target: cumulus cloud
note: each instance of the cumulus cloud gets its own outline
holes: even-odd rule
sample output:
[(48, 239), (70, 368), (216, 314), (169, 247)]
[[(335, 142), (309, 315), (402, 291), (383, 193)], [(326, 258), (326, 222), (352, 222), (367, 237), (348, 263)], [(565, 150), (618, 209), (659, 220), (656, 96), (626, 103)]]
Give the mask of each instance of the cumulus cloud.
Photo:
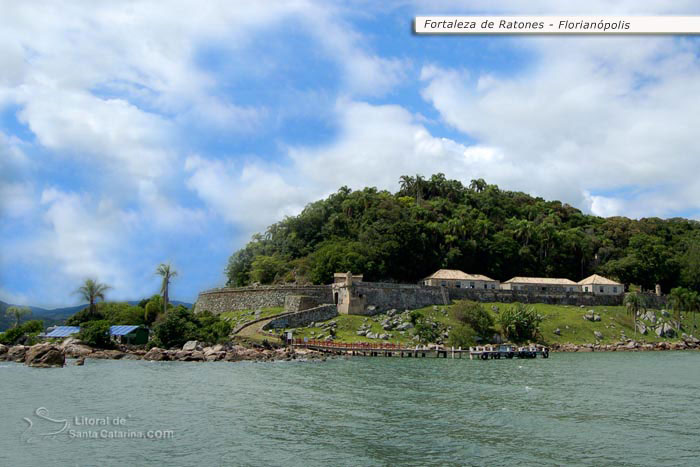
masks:
[(678, 39), (658, 38), (616, 38), (613, 47), (610, 38), (570, 38), (556, 41), (540, 39), (528, 43), (538, 59), (531, 68), (515, 75), (475, 74), (466, 70), (425, 66), (420, 74), (424, 82), (423, 97), (436, 108), (444, 122), (486, 145), (500, 149), (504, 157), (502, 163), (506, 171), (495, 170), (489, 179), (510, 187), (564, 200), (583, 207), (588, 205), (595, 214), (644, 215), (645, 210), (634, 207), (642, 198), (587, 198), (586, 192), (597, 193), (625, 186), (656, 188), (655, 195), (665, 195), (671, 202), (659, 210), (646, 210), (649, 214), (664, 215), (700, 207), (700, 184), (689, 169), (700, 157), (700, 150), (694, 143), (694, 129), (700, 122), (696, 109), (700, 103), (700, 62), (695, 54), (697, 43)]

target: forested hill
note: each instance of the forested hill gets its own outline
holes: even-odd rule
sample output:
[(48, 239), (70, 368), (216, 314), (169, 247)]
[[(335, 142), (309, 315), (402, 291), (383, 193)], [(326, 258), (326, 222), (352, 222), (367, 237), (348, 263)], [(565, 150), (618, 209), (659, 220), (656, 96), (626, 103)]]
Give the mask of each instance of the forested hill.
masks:
[(256, 234), (246, 246), (231, 256), (227, 269), (229, 286), (240, 286), (252, 283), (293, 282), (330, 283), (334, 272), (347, 271), (365, 274), (365, 280), (415, 282), (440, 268), (460, 269), (470, 273), (481, 273), (503, 281), (517, 275), (563, 277), (578, 280), (594, 272), (649, 289), (659, 282), (665, 291), (678, 285), (700, 289), (700, 222), (678, 218), (664, 220), (656, 218), (633, 220), (622, 217), (603, 218), (584, 214), (578, 209), (558, 201), (547, 201), (520, 192), (504, 191), (479, 179), (468, 186), (439, 174), (429, 178), (401, 176), (399, 192), (394, 194), (372, 188), (355, 191), (343, 187), (326, 199), (309, 204), (298, 216), (290, 217), (270, 226), (264, 234)]

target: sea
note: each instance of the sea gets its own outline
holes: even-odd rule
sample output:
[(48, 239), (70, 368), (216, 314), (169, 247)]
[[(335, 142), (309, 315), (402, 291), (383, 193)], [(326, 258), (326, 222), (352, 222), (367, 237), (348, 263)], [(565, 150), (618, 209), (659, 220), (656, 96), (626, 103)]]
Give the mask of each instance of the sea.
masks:
[(56, 369), (36, 369), (13, 363), (0, 362), (0, 466), (337, 466), (554, 465), (625, 466), (700, 465), (700, 352), (615, 352), (611, 353), (554, 353), (549, 359), (472, 361), (465, 359), (362, 357), (332, 358), (322, 362), (213, 362), (209, 363), (89, 360), (82, 366), (69, 365)]

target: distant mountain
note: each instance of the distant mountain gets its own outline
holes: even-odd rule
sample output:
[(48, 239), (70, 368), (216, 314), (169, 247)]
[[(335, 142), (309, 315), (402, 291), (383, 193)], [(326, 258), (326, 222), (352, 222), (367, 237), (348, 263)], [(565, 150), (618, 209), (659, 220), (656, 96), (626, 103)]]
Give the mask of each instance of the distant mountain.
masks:
[[(49, 309), (33, 306), (29, 306), (32, 312), (30, 316), (24, 318), (23, 321), (31, 319), (38, 319), (43, 321), (45, 327), (63, 324), (69, 317), (88, 306), (88, 303), (75, 306)], [(10, 328), (14, 324), (13, 320), (5, 315), (6, 310), (11, 304), (0, 301), (0, 332)], [(190, 303), (174, 300), (170, 302), (174, 305), (183, 305), (190, 308), (194, 305)], [(136, 305), (140, 301), (126, 301), (132, 305)]]

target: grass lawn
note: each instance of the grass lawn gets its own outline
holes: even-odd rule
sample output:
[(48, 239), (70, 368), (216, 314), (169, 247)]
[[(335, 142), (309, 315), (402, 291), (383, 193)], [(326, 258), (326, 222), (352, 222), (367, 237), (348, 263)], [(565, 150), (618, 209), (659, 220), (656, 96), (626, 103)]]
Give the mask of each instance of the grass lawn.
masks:
[(254, 320), (260, 318), (270, 317), (284, 312), (284, 308), (282, 307), (261, 308), (261, 314), (256, 318), (254, 310), (240, 310), (224, 312), (220, 314), (221, 318), (231, 323), (233, 329), (237, 326)]
[[(536, 310), (545, 317), (539, 331), (545, 344), (562, 343), (583, 344), (596, 342), (594, 331), (599, 331), (603, 336), (599, 343), (608, 344), (620, 341), (622, 330), (627, 337), (642, 342), (652, 343), (665, 340), (678, 340), (657, 337), (652, 328), (644, 336), (639, 333), (635, 336), (632, 320), (623, 306), (596, 306), (581, 308), (576, 306), (533, 304)], [(336, 340), (346, 342), (382, 342), (380, 339), (371, 339), (356, 334), (364, 322), (371, 324), (371, 331), (378, 334), (386, 333), (391, 334), (391, 338), (383, 340), (383, 342), (394, 342), (410, 345), (414, 344), (411, 331), (406, 331), (403, 335), (396, 331), (384, 331), (380, 324), (388, 315), (382, 314), (369, 317), (350, 315), (341, 315), (333, 318), (337, 323)], [(442, 308), (449, 310), (450, 306), (438, 306), (436, 310), (430, 306), (417, 310), (420, 314), (447, 327), (455, 324), (447, 314), (441, 312)], [(301, 338), (312, 338), (329, 333), (319, 327), (295, 328), (293, 336)], [(690, 334), (698, 334), (693, 329), (693, 316), (687, 312), (683, 318), (683, 332)], [(492, 310), (493, 305), (503, 310), (512, 304), (496, 303), (483, 303), (484, 307), (498, 324), (498, 314)], [(592, 310), (601, 317), (601, 321), (595, 322), (584, 320), (582, 316)], [(561, 335), (553, 334), (556, 328), (561, 330)], [(500, 326), (496, 324), (495, 331), (500, 332)], [(656, 309), (658, 318), (660, 313)]]

